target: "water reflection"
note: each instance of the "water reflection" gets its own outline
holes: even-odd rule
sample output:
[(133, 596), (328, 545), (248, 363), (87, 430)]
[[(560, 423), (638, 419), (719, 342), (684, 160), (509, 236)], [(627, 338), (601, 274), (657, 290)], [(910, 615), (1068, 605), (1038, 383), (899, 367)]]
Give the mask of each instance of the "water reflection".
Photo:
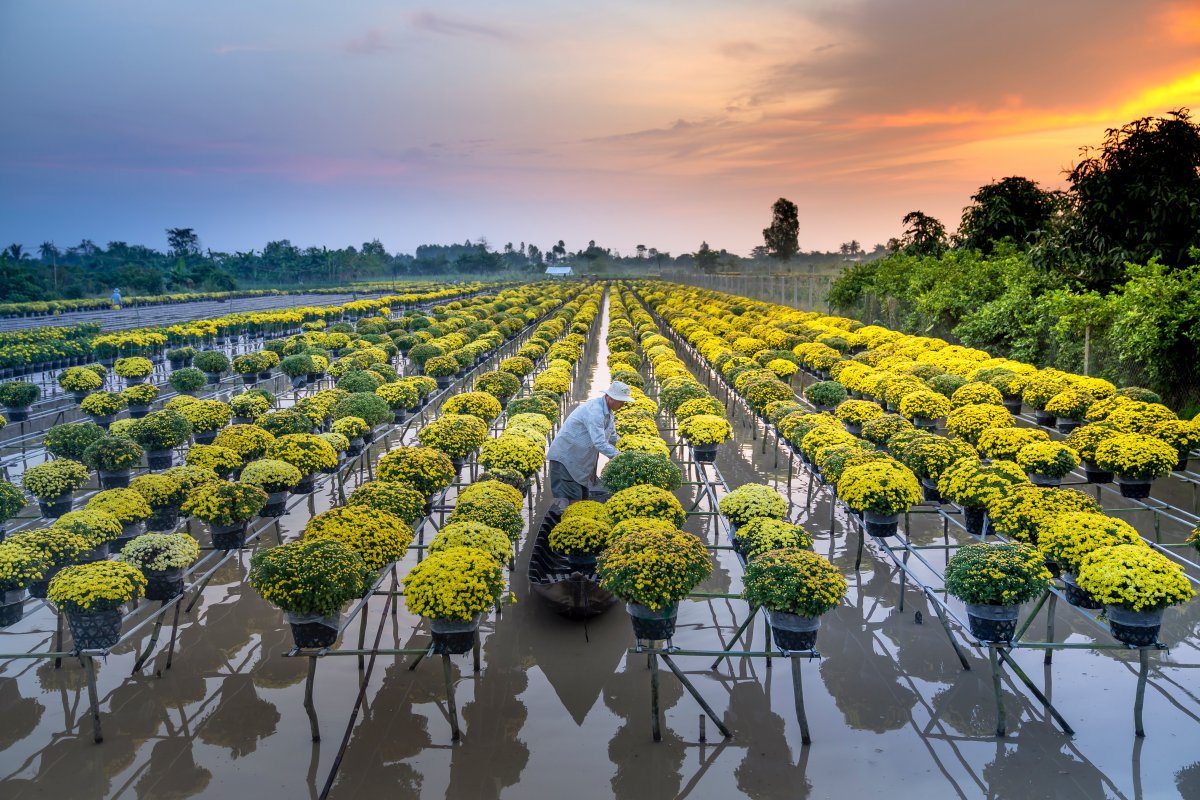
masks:
[(15, 743), (32, 733), (40, 721), (45, 710), (44, 706), (35, 699), (22, 697), (17, 679), (13, 678), (0, 678), (0, 743), (0, 751), (6, 750)]
[(235, 674), (223, 677), (218, 694), (219, 700), (216, 709), (201, 721), (199, 729), (199, 739), (207, 744), (229, 749), (232, 758), (240, 758), (256, 751), (258, 740), (274, 734), (281, 716), (273, 704), (259, 697), (255, 686), (250, 675)]
[(609, 743), (608, 755), (617, 770), (610, 782), (614, 796), (620, 798), (673, 797), (678, 796), (682, 782), (681, 770), (686, 754), (685, 744), (666, 723), (667, 712), (677, 704), (683, 693), (682, 685), (669, 673), (660, 675), (660, 709), (664, 721), (661, 742), (652, 742), (650, 723), (650, 679), (644, 654), (628, 654), (623, 671), (613, 675), (603, 692), (605, 705), (623, 721)]
[(904, 675), (890, 654), (876, 653), (869, 630), (878, 624), (867, 623), (867, 630), (863, 630), (860, 613), (843, 607), (830, 613), (827, 624), (823, 624), (818, 645), (823, 657), (819, 670), (824, 682), (849, 727), (881, 733), (901, 729), (911, 720), (911, 711), (918, 699), (915, 693), (902, 684)]
[(982, 776), (989, 789), (989, 797), (999, 800), (1030, 800), (1034, 798), (1051, 798), (1055, 800), (1086, 800), (1107, 796), (1104, 774), (1092, 764), (1068, 752), (1062, 736), (1056, 729), (1039, 723), (1026, 724), (1023, 734), (1015, 740), (998, 740), (996, 757), (983, 768)]
[(207, 769), (195, 763), (192, 740), (182, 738), (169, 738), (157, 741), (151, 750), (146, 770), (139, 778), (135, 785), (136, 796), (141, 800), (181, 800), (198, 794), (206, 789), (213, 774)]
[(800, 762), (796, 765), (785, 734), (785, 719), (771, 710), (769, 694), (757, 680), (739, 682), (730, 691), (730, 709), (724, 722), (734, 731), (754, 730), (755, 744), (747, 748), (745, 756), (735, 771), (738, 789), (754, 800), (802, 800), (810, 795), (813, 787), (805, 775), (810, 748), (802, 748)]

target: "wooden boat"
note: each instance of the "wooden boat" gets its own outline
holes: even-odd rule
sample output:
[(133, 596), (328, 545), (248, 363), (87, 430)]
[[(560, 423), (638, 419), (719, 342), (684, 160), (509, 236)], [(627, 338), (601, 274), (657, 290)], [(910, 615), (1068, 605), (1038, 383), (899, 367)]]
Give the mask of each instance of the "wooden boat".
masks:
[(618, 599), (599, 585), (594, 570), (582, 571), (568, 563), (565, 558), (552, 552), (548, 543), (549, 531), (560, 521), (560, 515), (552, 509), (547, 512), (539, 529), (530, 558), (528, 572), (531, 590), (543, 598), (559, 613), (572, 619), (584, 619), (600, 615), (616, 604)]

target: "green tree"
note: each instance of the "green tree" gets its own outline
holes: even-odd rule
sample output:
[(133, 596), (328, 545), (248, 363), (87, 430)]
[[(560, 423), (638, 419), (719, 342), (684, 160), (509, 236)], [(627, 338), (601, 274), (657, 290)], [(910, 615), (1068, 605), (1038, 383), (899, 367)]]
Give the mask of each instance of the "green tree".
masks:
[(1165, 118), (1144, 117), (1107, 132), (1099, 148), (1084, 148), (1085, 158), (1068, 174), (1074, 208), (1064, 232), (1067, 246), (1083, 255), (1080, 279), (1088, 287), (1104, 292), (1123, 282), (1126, 262), (1144, 264), (1155, 258), (1171, 269), (1187, 266), (1189, 249), (1200, 245), (1200, 126), (1193, 122), (1185, 108), (1170, 112)]
[(996, 243), (1008, 238), (1019, 246), (1028, 246), (1046, 229), (1052, 217), (1061, 206), (1061, 193), (1042, 190), (1037, 183), (1023, 177), (1012, 176), (981, 187), (972, 198), (972, 203), (964, 209), (956, 239), (959, 246), (990, 253)]
[(193, 228), (171, 228), (166, 230), (170, 255), (186, 258), (200, 253), (200, 249), (198, 236)]
[(772, 206), (772, 224), (763, 230), (763, 236), (766, 249), (770, 256), (782, 262), (787, 262), (798, 253), (798, 207), (786, 198), (779, 198)]
[(903, 217), (902, 222), (906, 227), (905, 233), (899, 241), (899, 249), (908, 255), (927, 256), (939, 256), (949, 248), (945, 226), (937, 219), (918, 210), (910, 212)]
[(695, 261), (696, 266), (703, 272), (708, 273), (715, 271), (720, 256), (718, 252), (711, 249), (707, 242), (703, 241), (699, 249), (692, 255)]

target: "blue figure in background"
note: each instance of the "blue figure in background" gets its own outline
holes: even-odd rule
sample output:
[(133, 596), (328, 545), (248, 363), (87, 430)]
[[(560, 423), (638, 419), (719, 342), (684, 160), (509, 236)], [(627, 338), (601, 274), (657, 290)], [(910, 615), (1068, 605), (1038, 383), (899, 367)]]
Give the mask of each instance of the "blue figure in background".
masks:
[(115, 309), (120, 310), (122, 304), (122, 300), (119, 288), (114, 288), (111, 297), (111, 302)]

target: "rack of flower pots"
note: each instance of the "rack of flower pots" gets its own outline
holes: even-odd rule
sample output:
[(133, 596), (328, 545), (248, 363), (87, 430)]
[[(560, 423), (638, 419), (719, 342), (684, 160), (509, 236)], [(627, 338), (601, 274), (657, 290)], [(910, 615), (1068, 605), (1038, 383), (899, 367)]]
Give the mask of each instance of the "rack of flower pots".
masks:
[[(970, 406), (961, 406), (951, 414), (952, 419), (947, 421), (951, 431), (957, 435), (966, 437), (969, 441), (980, 444), (981, 448), (998, 445), (1000, 441), (998, 432), (1011, 424), (987, 409), (996, 398), (985, 391), (981, 390), (976, 392), (974, 399), (982, 401), (982, 407), (979, 412), (975, 412)], [(1022, 680), (1035, 695), (1041, 697), (1040, 693), (1008, 655), (1008, 651), (1014, 648), (1023, 646), (1043, 648), (1047, 650), (1047, 664), (1053, 650), (1064, 645), (1053, 641), (1053, 615), (1054, 601), (1060, 593), (1060, 589), (1054, 588), (1048, 591), (1043, 592), (1030, 616), (1015, 638), (1019, 639), (1043, 605), (1049, 600), (1048, 637), (1052, 641), (1041, 643), (1013, 642), (997, 648), (993, 648), (992, 659), (994, 663), (997, 657), (1015, 671)], [(885, 394), (891, 399), (891, 391), (885, 383), (882, 388), (863, 376), (863, 372), (868, 369), (869, 360), (861, 366), (853, 362), (839, 361), (823, 365), (835, 376), (847, 380), (849, 385), (859, 387), (866, 396), (877, 395), (881, 396)], [(1004, 495), (1003, 491), (991, 495), (983, 494), (970, 494), (982, 490), (989, 483), (978, 483), (978, 478), (970, 477), (969, 481), (977, 481), (973, 484), (969, 483), (952, 485), (957, 478), (947, 479), (944, 474), (938, 489), (950, 489), (949, 493), (943, 490), (942, 494), (953, 494), (956, 487), (959, 491), (958, 498), (963, 499), (969, 496), (984, 501), (985, 508), (989, 499), (993, 503), (997, 502)], [(1110, 400), (1112, 407), (1127, 409), (1121, 412), (1144, 423), (1148, 418), (1153, 421), (1160, 421), (1169, 413), (1160, 407), (1156, 408), (1144, 409), (1132, 404), (1145, 401), (1135, 400), (1131, 398), (1124, 400)], [(1050, 470), (1063, 468), (1056, 463), (1073, 460), (1074, 452), (1064, 452), (1065, 448), (1059, 447), (1051, 454), (1048, 448), (1041, 448), (1048, 451), (1035, 457), (1033, 453), (1027, 454), (1026, 459), (1030, 466), (1036, 465), (1044, 467), (1048, 466)], [(1180, 571), (1178, 563), (1173, 565), (1171, 560), (1163, 557), (1163, 553), (1171, 552), (1154, 541), (1142, 539), (1143, 542), (1158, 551), (1154, 554), (1163, 560), (1166, 564), (1172, 564), (1171, 569), (1168, 574), (1176, 576), (1176, 580), (1181, 582), (1190, 592), (1189, 583), (1195, 583), (1195, 578)], [(1139, 683), (1135, 703), (1135, 711), (1136, 729), (1140, 736), (1143, 730), (1141, 719), (1141, 699), (1143, 695), (1146, 679), (1146, 671), (1144, 666), (1139, 675)], [(1131, 447), (1126, 450), (1136, 455), (1127, 456), (1125, 467), (1136, 469), (1142, 467), (1141, 463), (1133, 464), (1136, 459), (1141, 457), (1144, 462), (1151, 459), (1144, 454), (1151, 448), (1142, 442), (1137, 442), (1141, 447)], [(924, 592), (945, 624), (945, 616), (951, 616), (962, 625), (963, 623), (949, 607), (943, 608), (932, 592)], [(890, 438), (883, 438), (887, 443), (889, 450), (904, 450), (906, 443), (901, 436), (899, 440), (894, 435)], [(1087, 381), (1087, 390), (1103, 393), (1106, 382), (1089, 379), (1080, 379), (1081, 382)], [(682, 327), (682, 331), (691, 333), (689, 340), (696, 340), (695, 334), (700, 333), (703, 329), (690, 324)], [(896, 561), (897, 566), (901, 566), (903, 576), (908, 577), (912, 576), (917, 583), (927, 589), (927, 584), (922, 584), (921, 579), (910, 573), (912, 572)], [(1023, 478), (1016, 464), (1012, 464), (1014, 474), (1005, 480), (1021, 483)], [(1160, 646), (1156, 642), (1141, 648), (1141, 655), (1144, 664), (1149, 650)], [(1112, 437), (1094, 437), (1087, 442), (1091, 448), (1095, 448), (1098, 441), (1105, 441)], [(942, 509), (938, 509), (937, 513), (943, 517), (943, 526), (948, 525), (952, 522)], [(1166, 460), (1165, 455), (1155, 462), (1152, 468), (1156, 470), (1163, 470), (1162, 462)], [(684, 300), (684, 306), (695, 308), (701, 305), (694, 300)], [(921, 560), (925, 566), (937, 576), (937, 570), (922, 557)], [(1190, 561), (1171, 553), (1176, 560), (1190, 566), (1194, 566)], [(887, 544), (881, 542), (886, 553), (895, 559), (893, 551)], [(1057, 712), (1052, 710), (1056, 719), (1067, 729), (1066, 723)], [(975, 370), (984, 378), (989, 377), (985, 373), (994, 367)], [(958, 646), (947, 626), (946, 631), (957, 651)], [(954, 394), (966, 384), (959, 384), (951, 389), (950, 393)], [(1102, 621), (1090, 617), (1098, 626), (1106, 629)], [(1038, 391), (1048, 392), (1053, 386), (1041, 386)], [(906, 542), (902, 544), (901, 549), (906, 551), (910, 550), (910, 545)], [(1016, 448), (1018, 451), (1024, 447), (1035, 442), (1028, 441)], [(1123, 642), (1127, 642), (1117, 634), (1117, 628), (1113, 628), (1114, 635)], [(977, 466), (975, 470), (987, 470), (992, 468), (984, 466)], [(1072, 432), (1071, 436), (1078, 437), (1078, 432), (1084, 429), (1080, 428)], [(960, 650), (959, 655), (965, 667), (967, 663)], [(1103, 416), (1111, 416), (1112, 408), (1104, 412)], [(1098, 647), (1122, 647), (1127, 645), (1125, 644)], [(1031, 369), (1018, 364), (1023, 372)], [(686, 311), (679, 315), (683, 317), (690, 316)], [(998, 704), (998, 711), (1002, 716), (1003, 710)], [(1130, 395), (1137, 396), (1137, 392), (1130, 390)], [(1035, 405), (1042, 401), (1035, 396)], [(885, 341), (896, 341), (894, 337), (885, 339)], [(675, 334), (680, 335), (681, 329), (677, 328)], [(1129, 426), (1130, 422), (1124, 420), (1123, 425)], [(1001, 472), (996, 476), (1007, 475), (1007, 472)], [(964, 478), (968, 477), (974, 473), (965, 473)], [(975, 416), (962, 416), (969, 412)], [(1013, 386), (1009, 385), (1007, 389), (1011, 391)], [(1001, 399), (1006, 396), (1002, 390)], [(1178, 513), (1178, 509), (1171, 509), (1171, 511)], [(1110, 455), (1110, 465), (1114, 456)], [(998, 462), (1001, 466), (1008, 462)], [(986, 529), (978, 533), (986, 534)], [(946, 470), (951, 474), (955, 470)], [(1112, 390), (1109, 385), (1110, 398)], [(968, 488), (978, 484), (976, 488)], [(969, 492), (964, 496), (963, 491)], [(913, 550), (912, 555), (918, 554)], [(999, 727), (1003, 727), (1002, 720)], [(893, 336), (887, 333), (888, 338)], [(996, 486), (1004, 485), (1002, 482)], [(1178, 547), (1187, 545), (1174, 545)], [(957, 521), (952, 521), (957, 525)]]

